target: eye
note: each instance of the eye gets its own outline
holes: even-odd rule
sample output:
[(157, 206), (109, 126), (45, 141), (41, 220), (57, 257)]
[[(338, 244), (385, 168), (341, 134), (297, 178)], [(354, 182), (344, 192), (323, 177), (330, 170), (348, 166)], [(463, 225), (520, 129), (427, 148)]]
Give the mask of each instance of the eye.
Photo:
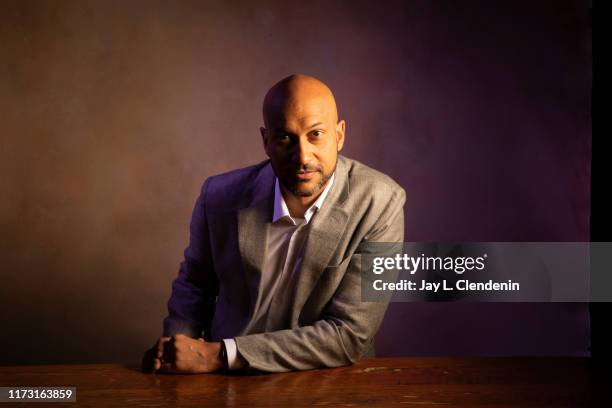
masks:
[(323, 132), (319, 130), (316, 130), (311, 133), (312, 136), (319, 137), (323, 135)]

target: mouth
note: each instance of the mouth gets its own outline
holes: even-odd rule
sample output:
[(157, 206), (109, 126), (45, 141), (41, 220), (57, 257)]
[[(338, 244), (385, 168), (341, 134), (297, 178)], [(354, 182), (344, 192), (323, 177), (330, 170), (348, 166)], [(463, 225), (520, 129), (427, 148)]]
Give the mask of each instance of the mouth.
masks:
[(296, 173), (296, 178), (299, 180), (308, 180), (312, 178), (317, 171), (301, 171)]

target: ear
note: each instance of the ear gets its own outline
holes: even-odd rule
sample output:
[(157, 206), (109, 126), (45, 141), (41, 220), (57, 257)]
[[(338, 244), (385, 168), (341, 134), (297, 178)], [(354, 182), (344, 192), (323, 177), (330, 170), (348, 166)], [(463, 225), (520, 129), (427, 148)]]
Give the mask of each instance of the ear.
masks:
[(269, 153), (268, 152), (268, 138), (267, 129), (263, 127), (260, 127), (260, 131), (262, 138), (262, 142), (264, 149), (265, 152), (268, 157), (270, 157)]
[(345, 122), (344, 120), (340, 120), (337, 125), (336, 127), (336, 131), (337, 151), (339, 152), (343, 148), (345, 133)]

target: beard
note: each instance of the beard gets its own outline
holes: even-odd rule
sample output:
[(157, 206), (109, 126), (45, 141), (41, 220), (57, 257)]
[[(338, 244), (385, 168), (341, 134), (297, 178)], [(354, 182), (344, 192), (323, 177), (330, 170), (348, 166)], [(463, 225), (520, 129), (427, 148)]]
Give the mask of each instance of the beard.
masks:
[[(282, 177), (278, 177), (279, 181), (285, 189), (291, 192), (294, 196), (301, 197), (310, 197), (321, 191), (325, 185), (329, 180), (335, 171), (337, 164), (337, 159), (332, 170), (326, 174), (323, 169), (322, 165), (310, 166), (302, 166), (296, 171), (285, 173)], [(320, 175), (320, 180), (312, 187), (306, 190), (300, 188), (300, 186), (309, 182), (310, 181), (296, 180), (293, 175), (299, 171), (314, 171)]]

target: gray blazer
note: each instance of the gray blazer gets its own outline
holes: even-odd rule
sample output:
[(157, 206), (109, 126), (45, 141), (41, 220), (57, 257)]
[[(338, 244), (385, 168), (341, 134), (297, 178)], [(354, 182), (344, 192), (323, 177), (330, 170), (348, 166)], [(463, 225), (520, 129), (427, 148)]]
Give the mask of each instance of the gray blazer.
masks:
[(274, 173), (269, 161), (209, 178), (205, 182), (195, 205), (190, 226), (190, 242), (185, 251), (178, 276), (174, 281), (168, 307), (169, 314), (164, 321), (164, 335), (170, 336), (180, 332), (195, 338), (202, 336), (211, 342), (234, 337), (239, 352), (253, 369), (274, 372), (340, 366), (353, 363), (364, 354), (373, 355), (373, 337), (381, 324), (388, 302), (361, 302), (360, 248), (364, 242), (402, 242), (404, 235), (403, 207), (405, 200), (405, 191), (389, 177), (356, 161), (339, 155), (334, 183), (324, 204), (311, 219), (301, 268), (297, 278), (293, 300), (290, 304), (272, 306), (290, 308), (290, 327), (275, 332), (257, 333), (253, 321), (263, 296), (259, 286), (262, 266), (266, 257), (266, 237), (272, 218), (274, 194)]

